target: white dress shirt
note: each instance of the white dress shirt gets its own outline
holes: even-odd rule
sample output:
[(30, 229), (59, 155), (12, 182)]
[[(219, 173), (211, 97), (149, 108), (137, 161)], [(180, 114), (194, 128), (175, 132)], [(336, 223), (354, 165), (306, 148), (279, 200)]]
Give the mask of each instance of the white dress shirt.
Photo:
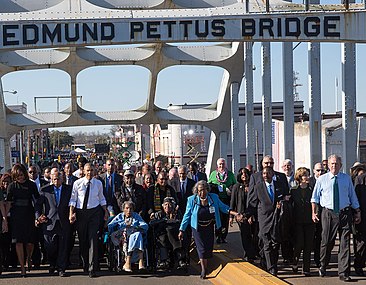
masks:
[(41, 188), (40, 181), (39, 177), (38, 175), (37, 179), (34, 180), (30, 179), (30, 181), (34, 182), (36, 185), (39, 193)]
[[(101, 181), (93, 177), (90, 181), (91, 182), (90, 187), (89, 198), (87, 202), (87, 209), (91, 209), (96, 207), (100, 205), (105, 207), (106, 203), (106, 200), (103, 193), (103, 186)], [(74, 182), (71, 196), (69, 206), (73, 206), (78, 209), (82, 209), (87, 188), (88, 180), (85, 176), (84, 178), (79, 179)]]

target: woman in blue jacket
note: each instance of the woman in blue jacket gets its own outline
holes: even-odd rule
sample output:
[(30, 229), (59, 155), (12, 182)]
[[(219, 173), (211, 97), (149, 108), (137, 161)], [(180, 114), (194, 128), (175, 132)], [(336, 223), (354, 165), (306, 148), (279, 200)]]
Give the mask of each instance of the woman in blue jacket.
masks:
[(214, 226), (216, 223), (216, 228), (221, 228), (220, 211), (224, 213), (230, 214), (235, 216), (237, 220), (241, 220), (243, 216), (232, 210), (227, 205), (220, 201), (218, 195), (209, 192), (209, 186), (207, 182), (203, 180), (197, 182), (193, 190), (194, 195), (193, 195), (188, 198), (186, 211), (180, 226), (179, 239), (183, 239), (184, 232), (190, 222), (201, 266), (201, 273), (200, 277), (203, 279), (206, 278), (207, 264), (207, 259), (212, 257), (213, 246), (214, 242)]

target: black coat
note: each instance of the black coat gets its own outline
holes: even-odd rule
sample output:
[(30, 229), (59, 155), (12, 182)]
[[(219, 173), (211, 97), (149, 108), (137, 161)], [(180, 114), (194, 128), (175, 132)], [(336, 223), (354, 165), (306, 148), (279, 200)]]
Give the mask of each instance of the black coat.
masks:
[[(193, 195), (193, 188), (195, 184), (195, 181), (191, 179), (187, 178), (187, 181), (184, 196), (181, 191), (176, 193), (178, 201), (179, 208), (182, 213), (185, 213), (186, 208), (187, 200), (189, 196)], [(180, 181), (179, 184), (180, 186)]]
[(110, 191), (110, 189), (107, 189), (107, 184), (106, 186), (107, 180), (107, 173), (102, 173), (99, 177), (103, 185), (103, 193), (106, 199), (107, 204), (107, 208), (108, 206), (112, 206), (115, 213), (116, 214), (120, 213), (121, 211), (118, 204), (116, 196), (117, 197), (121, 196), (120, 195), (122, 184), (122, 178), (119, 174), (115, 173), (113, 173), (114, 179), (113, 178), (114, 185), (113, 190), (114, 188), (114, 192)]
[(282, 201), (287, 194), (288, 196), (288, 183), (284, 184), (279, 181), (274, 181), (274, 201), (273, 204), (269, 196), (265, 182), (263, 180), (256, 184), (253, 188), (249, 190), (248, 197), (248, 203), (247, 216), (256, 216), (259, 223), (259, 235), (261, 236), (270, 233), (272, 224), (272, 221), (277, 202)]
[(366, 174), (362, 174), (364, 175), (358, 176), (356, 177), (355, 182), (355, 191), (360, 205), (361, 215), (361, 223), (356, 225), (355, 226), (357, 231), (365, 236), (366, 236)]
[(131, 195), (127, 188), (123, 185), (120, 192), (116, 192), (115, 194), (118, 205), (120, 211), (123, 211), (122, 206), (125, 201), (131, 201), (135, 204), (135, 208), (134, 211), (139, 214), (139, 215), (145, 219), (147, 210), (147, 203), (146, 192), (140, 184), (134, 183), (132, 187), (132, 193)]
[(69, 203), (71, 195), (72, 189), (70, 185), (62, 184), (61, 195), (59, 204), (57, 207), (54, 189), (54, 185), (50, 185), (43, 187), (40, 193), (40, 196), (37, 200), (35, 209), (36, 211), (36, 218), (39, 218), (40, 215), (43, 214), (48, 218), (48, 221), (42, 225), (44, 231), (52, 231), (56, 225), (56, 221), (59, 220), (63, 232), (70, 232), (71, 226), (69, 220)]
[(310, 186), (305, 189), (301, 189), (300, 186), (296, 186), (298, 187), (292, 189), (291, 194), (291, 201), (293, 206), (294, 222), (294, 223), (301, 224), (311, 224), (313, 223), (312, 218), (312, 205), (310, 201), (312, 196), (313, 190)]

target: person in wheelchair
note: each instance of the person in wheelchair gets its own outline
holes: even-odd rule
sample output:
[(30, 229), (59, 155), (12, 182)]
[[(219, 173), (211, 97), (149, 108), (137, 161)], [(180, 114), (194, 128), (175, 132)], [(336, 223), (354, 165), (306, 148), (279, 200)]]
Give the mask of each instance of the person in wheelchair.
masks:
[(158, 252), (158, 256), (160, 256), (160, 263), (158, 264), (158, 268), (163, 269), (167, 269), (174, 266), (176, 260), (179, 268), (187, 268), (187, 255), (182, 243), (178, 238), (179, 229), (180, 223), (182, 219), (182, 215), (177, 206), (174, 197), (166, 197), (163, 201), (162, 208), (164, 209), (154, 213), (150, 224), (154, 229), (154, 236)]
[(137, 254), (139, 270), (145, 269), (144, 264), (143, 256), (143, 252), (145, 248), (144, 241), (148, 228), (148, 224), (143, 220), (141, 216), (134, 211), (134, 203), (131, 201), (125, 201), (122, 206), (123, 211), (114, 218), (108, 225), (108, 229), (112, 240), (119, 240), (119, 244), (124, 254), (125, 258), (125, 263), (122, 269), (127, 272), (132, 272), (131, 265), (132, 258), (134, 253)]

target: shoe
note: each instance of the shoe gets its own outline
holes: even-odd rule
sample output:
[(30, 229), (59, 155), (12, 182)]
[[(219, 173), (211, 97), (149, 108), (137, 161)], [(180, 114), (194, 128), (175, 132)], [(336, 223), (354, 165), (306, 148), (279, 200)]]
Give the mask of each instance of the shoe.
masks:
[(50, 265), (48, 272), (49, 270), (49, 274), (52, 275), (54, 274), (56, 270), (55, 267), (51, 266)]
[(224, 238), (222, 238), (221, 241), (221, 243), (227, 243), (227, 240)]
[(122, 269), (123, 271), (128, 272), (132, 272), (132, 269), (131, 268), (127, 268), (123, 266)]
[(361, 277), (365, 276), (364, 272), (362, 268), (356, 268), (355, 271), (356, 275), (361, 276)]
[(62, 271), (62, 270), (58, 272), (59, 277), (66, 277), (66, 275), (65, 271)]
[(326, 274), (326, 270), (324, 268), (320, 267), (318, 273), (319, 271), (319, 276), (322, 277), (324, 277)]
[(304, 271), (303, 274), (306, 278), (307, 277), (311, 276), (311, 273), (308, 271)]
[(292, 267), (292, 271), (295, 273), (299, 272), (298, 271), (298, 267), (299, 266), (295, 265), (290, 266)]
[(202, 279), (206, 279), (206, 273), (204, 269), (202, 272), (201, 270), (200, 278)]
[(96, 275), (95, 271), (90, 271), (89, 274), (89, 278), (95, 278), (96, 276)]
[(187, 263), (182, 260), (179, 260), (177, 269), (187, 268), (186, 267), (188, 266)]
[(20, 278), (26, 278), (26, 272), (25, 267), (22, 271), (20, 276), (22, 277)]
[(216, 243), (219, 244), (223, 243), (222, 242), (221, 238), (219, 237), (216, 238)]
[(339, 279), (342, 281), (346, 282), (350, 282), (353, 280), (347, 275), (341, 274), (340, 276), (339, 274)]
[(277, 270), (273, 269), (272, 268), (269, 272), (270, 274), (276, 277), (277, 277)]

